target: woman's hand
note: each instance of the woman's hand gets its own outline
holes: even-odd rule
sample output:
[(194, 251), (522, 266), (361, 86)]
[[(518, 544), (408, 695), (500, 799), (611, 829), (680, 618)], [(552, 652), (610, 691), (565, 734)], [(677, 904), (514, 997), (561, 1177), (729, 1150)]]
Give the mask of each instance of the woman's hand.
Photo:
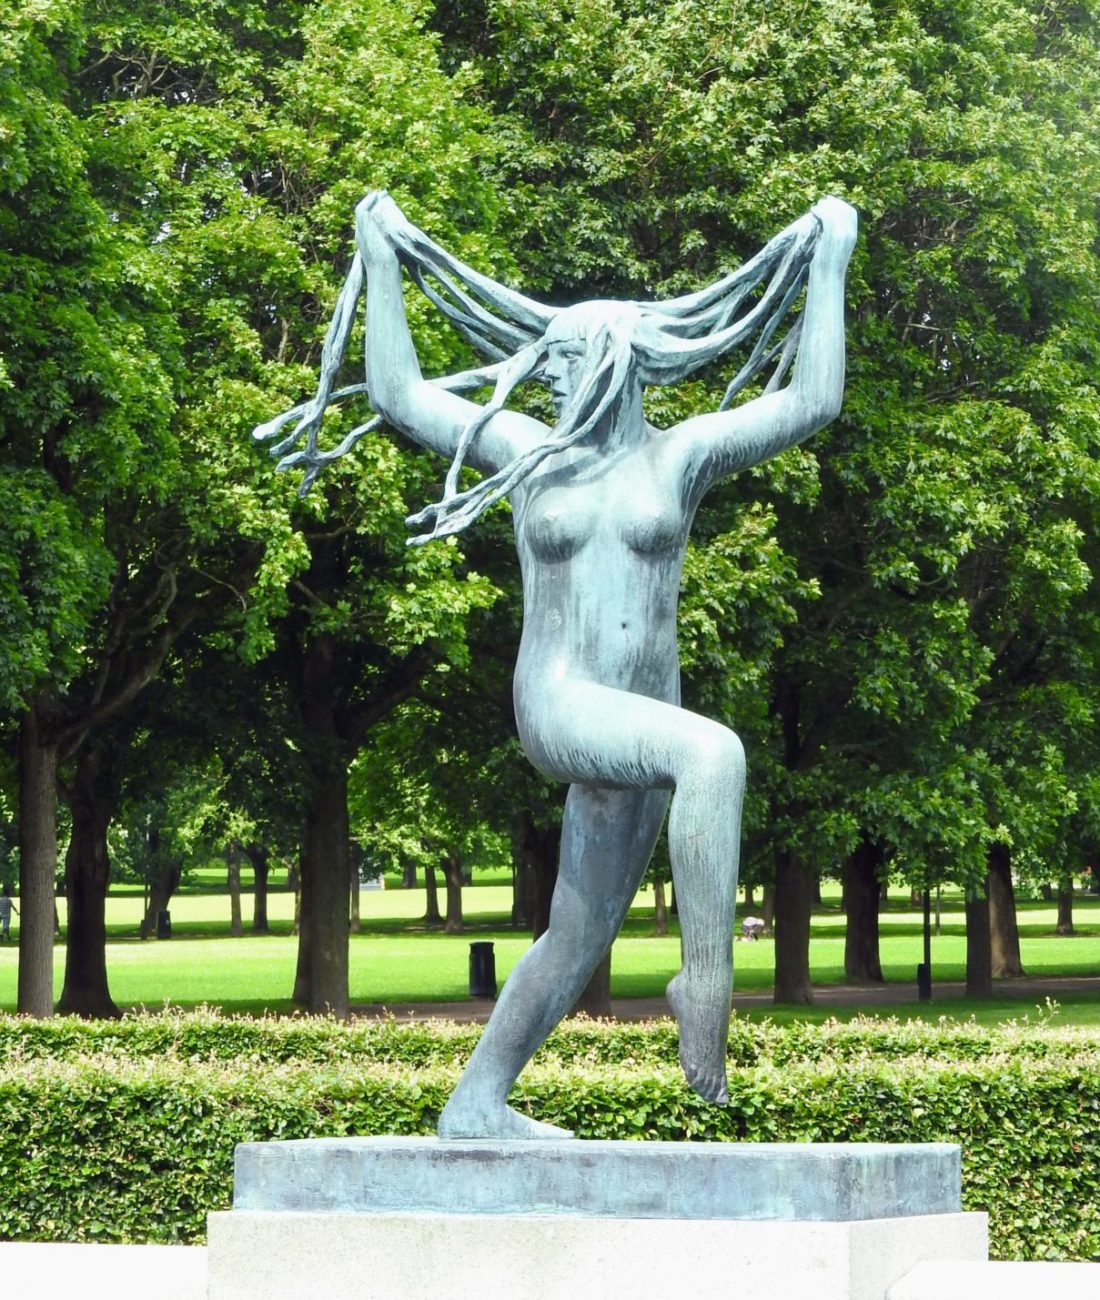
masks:
[(858, 217), (855, 209), (845, 201), (833, 196), (828, 196), (813, 206), (812, 213), (821, 222), (823, 242), (843, 254), (846, 259), (855, 244), (858, 228)]
[(372, 258), (412, 250), (421, 234), (405, 216), (393, 199), (385, 190), (371, 192), (363, 199), (356, 209), (357, 230), (365, 247), (364, 251)]

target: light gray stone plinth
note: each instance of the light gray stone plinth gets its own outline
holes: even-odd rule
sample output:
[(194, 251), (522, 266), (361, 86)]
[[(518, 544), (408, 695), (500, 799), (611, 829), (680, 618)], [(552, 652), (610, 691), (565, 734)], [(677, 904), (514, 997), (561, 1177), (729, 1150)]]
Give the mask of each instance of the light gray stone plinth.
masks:
[(1052, 1300), (1096, 1300), (1100, 1295), (1100, 1265), (1089, 1263), (1057, 1262), (925, 1262), (917, 1265), (902, 1279), (890, 1287), (886, 1300), (983, 1300), (986, 1296), (999, 1300), (1034, 1300), (1038, 1297), (1048, 1297)]
[(433, 1138), (352, 1138), (241, 1144), (236, 1153), (234, 1204), (236, 1210), (475, 1213), (493, 1215), (527, 1213), (651, 1219), (851, 1221), (958, 1212), (961, 1206), (960, 1148), (952, 1144), (745, 1144), (584, 1141), (443, 1141)]
[(878, 1300), (921, 1259), (983, 1260), (987, 1255), (986, 1215), (960, 1213), (848, 1222), (628, 1219), (566, 1215), (485, 1215), (421, 1213), (314, 1213), (234, 1210), (209, 1216), (209, 1300), (480, 1300), (620, 1300), (667, 1300), (671, 1297), (705, 1295), (711, 1300), (769, 1300), (804, 1296), (819, 1300)]
[(207, 1300), (207, 1250), (202, 1246), (2, 1242), (0, 1246), (0, 1293), (15, 1300), (51, 1300), (62, 1297), (77, 1297), (88, 1300)]

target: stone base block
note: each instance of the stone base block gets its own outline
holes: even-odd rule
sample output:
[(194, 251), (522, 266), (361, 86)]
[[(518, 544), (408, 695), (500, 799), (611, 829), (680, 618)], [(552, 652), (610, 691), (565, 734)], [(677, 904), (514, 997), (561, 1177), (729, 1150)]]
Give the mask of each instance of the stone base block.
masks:
[(1053, 1300), (1096, 1300), (1100, 1295), (1100, 1265), (1091, 1263), (1057, 1262), (932, 1262), (924, 1261), (889, 1289), (887, 1300), (983, 1300), (986, 1296), (999, 1300), (1034, 1300), (1038, 1297), (1049, 1297)]
[(207, 1300), (207, 1250), (202, 1246), (2, 1242), (0, 1246), (0, 1290), (5, 1297), (45, 1300), (61, 1297), (100, 1300)]
[(236, 1210), (325, 1212), (554, 1213), (613, 1218), (849, 1221), (958, 1212), (961, 1208), (961, 1154), (956, 1144), (816, 1143), (699, 1143), (685, 1142), (441, 1140), (427, 1137), (373, 1137), (242, 1143), (236, 1149), (233, 1205)]
[(924, 1260), (984, 1260), (987, 1256), (987, 1217), (981, 1213), (947, 1213), (852, 1221), (765, 1221), (594, 1217), (569, 1214), (525, 1215), (418, 1212), (321, 1212), (237, 1210), (210, 1215), (208, 1240), (209, 1300), (471, 1300), (619, 1300), (669, 1300), (669, 1296), (707, 1296), (709, 1300), (770, 1300), (790, 1296), (811, 1296), (816, 1300), (884, 1300), (888, 1288)]

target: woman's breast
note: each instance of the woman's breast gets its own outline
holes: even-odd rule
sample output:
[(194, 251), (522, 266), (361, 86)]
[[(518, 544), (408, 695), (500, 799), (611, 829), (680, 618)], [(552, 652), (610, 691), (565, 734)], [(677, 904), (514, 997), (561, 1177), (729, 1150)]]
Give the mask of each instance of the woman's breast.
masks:
[(595, 501), (583, 500), (583, 494), (565, 489), (549, 489), (534, 495), (524, 514), (521, 527), (523, 541), (537, 559), (546, 562), (567, 560), (590, 541), (599, 526), (600, 520)]
[(567, 560), (596, 539), (613, 551), (620, 546), (640, 554), (649, 555), (671, 550), (681, 545), (685, 523), (679, 502), (646, 491), (630, 496), (617, 491), (609, 491), (605, 483), (563, 488), (550, 488), (533, 495), (520, 523), (521, 541), (538, 561), (549, 562)]

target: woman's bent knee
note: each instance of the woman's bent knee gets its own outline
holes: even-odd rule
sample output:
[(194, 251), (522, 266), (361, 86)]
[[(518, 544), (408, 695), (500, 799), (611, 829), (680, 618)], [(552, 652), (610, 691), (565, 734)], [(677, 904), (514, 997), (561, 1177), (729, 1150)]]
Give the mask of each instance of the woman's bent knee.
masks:
[(737, 786), (743, 786), (746, 772), (746, 759), (743, 745), (737, 734), (727, 728), (716, 725), (707, 729), (700, 739), (691, 762), (691, 775)]

